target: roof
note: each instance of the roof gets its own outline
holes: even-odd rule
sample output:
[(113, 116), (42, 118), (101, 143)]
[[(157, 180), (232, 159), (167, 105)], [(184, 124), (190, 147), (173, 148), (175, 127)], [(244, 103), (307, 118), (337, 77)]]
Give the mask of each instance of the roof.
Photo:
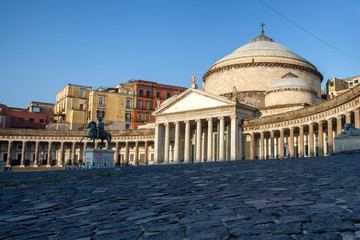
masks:
[(306, 90), (317, 93), (316, 92), (309, 84), (299, 78), (298, 77), (298, 76), (290, 72), (285, 75), (279, 80), (272, 85), (267, 91), (268, 92), (273, 91), (293, 89), (302, 89)]
[(262, 34), (257, 37), (253, 39), (247, 44), (239, 48), (232, 53), (226, 56), (214, 64), (215, 65), (223, 62), (240, 58), (251, 57), (263, 56), (276, 57), (280, 57), (294, 59), (304, 62), (308, 64), (313, 65), (305, 59), (298, 55), (293, 52), (284, 46), (275, 42), (273, 39), (267, 36), (262, 33)]

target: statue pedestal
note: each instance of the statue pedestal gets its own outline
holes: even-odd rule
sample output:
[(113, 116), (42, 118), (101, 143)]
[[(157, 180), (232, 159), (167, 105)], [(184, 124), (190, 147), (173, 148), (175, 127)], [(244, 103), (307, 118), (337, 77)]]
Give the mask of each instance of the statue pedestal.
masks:
[(114, 167), (114, 155), (115, 151), (111, 150), (103, 149), (86, 149), (85, 154), (86, 157), (85, 162), (84, 168), (86, 169), (97, 168), (110, 168)]
[(360, 152), (360, 136), (348, 136), (346, 137), (335, 137), (334, 140), (334, 153), (351, 153)]

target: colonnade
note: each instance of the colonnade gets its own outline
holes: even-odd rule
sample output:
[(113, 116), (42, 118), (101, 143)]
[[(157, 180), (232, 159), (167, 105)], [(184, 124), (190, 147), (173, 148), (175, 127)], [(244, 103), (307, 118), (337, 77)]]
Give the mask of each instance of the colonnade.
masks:
[(257, 131), (251, 131), (245, 132), (245, 137), (250, 143), (248, 149), (247, 158), (252, 159), (282, 158), (289, 157), (291, 158), (296, 157), (307, 157), (331, 155), (334, 153), (334, 139), (343, 129), (345, 123), (352, 123), (356, 128), (360, 128), (360, 113), (359, 109), (355, 109), (344, 114), (340, 114), (334, 117), (330, 116), (330, 117), (304, 124), (284, 126), (280, 128)]
[(177, 163), (204, 162), (232, 160), (240, 159), (243, 152), (242, 129), (240, 125), (240, 118), (237, 116), (221, 116), (216, 118), (203, 118), (191, 119), (183, 121), (179, 121), (158, 123), (155, 128), (155, 163)]
[[(57, 140), (53, 141), (26, 139), (17, 139), (0, 139), (0, 151), (3, 163), (6, 160), (5, 166), (9, 167), (15, 165), (22, 167), (30, 165), (34, 167), (43, 166), (49, 167), (56, 166), (61, 167), (65, 165), (78, 164), (83, 164), (85, 161), (86, 148), (97, 148), (100, 142), (95, 142), (95, 147), (91, 141), (59, 141)], [(150, 164), (153, 160), (153, 140), (135, 139), (131, 140), (114, 141), (110, 147), (107, 142), (104, 148), (107, 149), (112, 149), (115, 151), (114, 158), (114, 164), (117, 165), (130, 165), (128, 164), (139, 165)]]

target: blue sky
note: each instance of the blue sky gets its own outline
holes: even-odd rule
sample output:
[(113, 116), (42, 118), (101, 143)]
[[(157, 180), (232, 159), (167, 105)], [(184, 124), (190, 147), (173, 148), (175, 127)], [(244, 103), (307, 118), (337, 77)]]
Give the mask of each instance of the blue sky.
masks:
[[(220, 1), (204, 0), (127, 1), (61, 0), (0, 0), (0, 103), (13, 107), (26, 107), (32, 101), (55, 102), (56, 94), (69, 83), (97, 88), (101, 86), (111, 87), (131, 79), (140, 79), (190, 88), (192, 71), (196, 74), (198, 85), (202, 86), (202, 77), (215, 62), (245, 44), (261, 33), (260, 23), (264, 22), (266, 35), (313, 63), (324, 76), (323, 86), (327, 79), (333, 77), (344, 78), (360, 74), (360, 61), (347, 56), (318, 40), (294, 25), (258, 0), (224, 0)], [(281, 14), (327, 43), (355, 58), (360, 59), (359, 41), (360, 37), (360, 0), (349, 0), (345, 1), (325, 0), (314, 1), (262, 0)]]

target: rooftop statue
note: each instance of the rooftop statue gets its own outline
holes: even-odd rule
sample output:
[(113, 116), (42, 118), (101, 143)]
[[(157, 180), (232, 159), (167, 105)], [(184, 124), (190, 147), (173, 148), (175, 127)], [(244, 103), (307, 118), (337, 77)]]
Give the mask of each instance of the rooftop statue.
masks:
[(194, 73), (192, 73), (192, 83), (191, 88), (197, 89), (198, 88), (196, 82), (196, 77)]
[(345, 123), (344, 126), (344, 131), (343, 131), (337, 136), (339, 137), (343, 137), (356, 136), (360, 136), (360, 129), (358, 128), (353, 127), (352, 124), (348, 123)]
[(89, 135), (87, 136), (83, 136), (81, 140), (80, 139), (80, 143), (83, 139), (84, 138), (89, 138), (93, 140), (93, 145), (95, 149), (95, 140), (100, 139), (101, 139), (101, 144), (99, 148), (102, 149), (104, 144), (103, 143), (104, 140), (108, 140), (107, 141), (110, 146), (111, 142), (111, 134), (105, 131), (104, 128), (104, 123), (102, 122), (102, 118), (97, 119), (99, 120), (98, 126), (97, 127), (96, 122), (92, 121), (87, 124), (86, 129), (90, 129), (89, 131)]

